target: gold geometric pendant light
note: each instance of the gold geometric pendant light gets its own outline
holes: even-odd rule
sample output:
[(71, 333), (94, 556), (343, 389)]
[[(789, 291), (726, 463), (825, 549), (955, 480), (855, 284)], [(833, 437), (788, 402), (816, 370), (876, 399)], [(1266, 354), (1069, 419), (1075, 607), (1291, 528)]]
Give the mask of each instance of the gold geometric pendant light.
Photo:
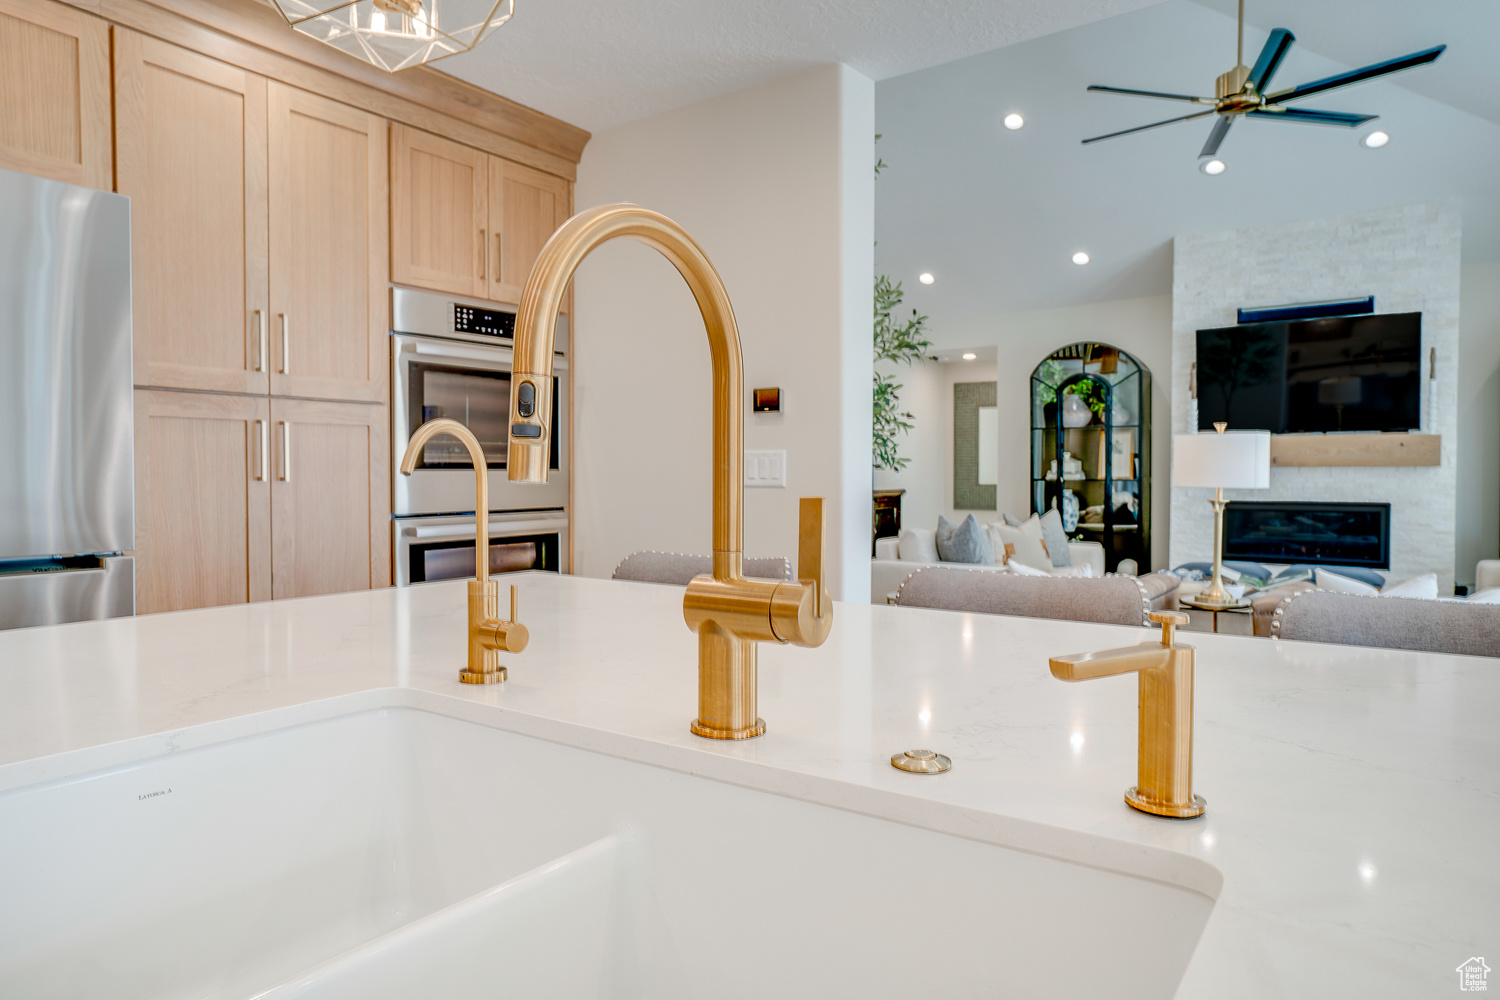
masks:
[(294, 29), (390, 72), (394, 72), (472, 49), (512, 17), (515, 0), (310, 0), (273, 0), (276, 7)]

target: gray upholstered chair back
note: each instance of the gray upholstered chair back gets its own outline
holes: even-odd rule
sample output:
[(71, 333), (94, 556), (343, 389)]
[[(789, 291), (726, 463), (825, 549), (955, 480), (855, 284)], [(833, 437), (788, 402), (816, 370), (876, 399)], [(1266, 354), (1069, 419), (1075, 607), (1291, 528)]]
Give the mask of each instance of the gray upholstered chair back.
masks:
[[(712, 558), (707, 555), (698, 555), (641, 551), (627, 556), (614, 570), (611, 578), (616, 579), (686, 586), (696, 576), (712, 573)], [(745, 558), (744, 572), (747, 577), (780, 580), (792, 580), (792, 565), (785, 557)]]
[(1500, 605), (1352, 595), (1320, 590), (1307, 590), (1287, 597), (1274, 612), (1270, 630), (1273, 638), (1387, 648), (1500, 657)]
[(897, 597), (898, 605), (982, 613), (1139, 626), (1147, 624), (1151, 598), (1146, 587), (1135, 577), (1113, 575), (1097, 578), (1044, 577), (969, 570), (951, 567), (929, 567), (915, 572), (902, 584)]

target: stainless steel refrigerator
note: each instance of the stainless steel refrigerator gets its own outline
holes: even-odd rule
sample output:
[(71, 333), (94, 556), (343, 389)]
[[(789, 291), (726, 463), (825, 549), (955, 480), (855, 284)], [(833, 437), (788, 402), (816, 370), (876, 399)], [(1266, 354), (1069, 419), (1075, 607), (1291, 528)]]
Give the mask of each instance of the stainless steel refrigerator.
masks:
[(134, 564), (126, 553), (134, 550), (131, 276), (129, 198), (0, 169), (0, 629), (129, 615), (134, 613)]

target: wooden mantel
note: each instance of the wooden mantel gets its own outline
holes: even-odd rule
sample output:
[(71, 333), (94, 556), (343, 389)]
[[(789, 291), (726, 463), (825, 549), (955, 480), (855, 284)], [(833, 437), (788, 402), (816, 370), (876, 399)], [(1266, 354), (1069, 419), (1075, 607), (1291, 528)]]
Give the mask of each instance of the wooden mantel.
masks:
[(1441, 464), (1441, 435), (1416, 433), (1314, 433), (1310, 434), (1275, 434), (1271, 436), (1270, 463), (1277, 467), (1309, 466), (1326, 467), (1437, 466)]

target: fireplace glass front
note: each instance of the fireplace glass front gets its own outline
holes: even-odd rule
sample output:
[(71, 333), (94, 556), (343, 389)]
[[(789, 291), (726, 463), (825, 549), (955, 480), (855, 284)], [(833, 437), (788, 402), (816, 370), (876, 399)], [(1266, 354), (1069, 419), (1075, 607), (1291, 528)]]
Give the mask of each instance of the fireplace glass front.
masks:
[(1233, 501), (1226, 506), (1224, 514), (1224, 558), (1265, 563), (1389, 568), (1390, 505), (1386, 503), (1332, 503)]

